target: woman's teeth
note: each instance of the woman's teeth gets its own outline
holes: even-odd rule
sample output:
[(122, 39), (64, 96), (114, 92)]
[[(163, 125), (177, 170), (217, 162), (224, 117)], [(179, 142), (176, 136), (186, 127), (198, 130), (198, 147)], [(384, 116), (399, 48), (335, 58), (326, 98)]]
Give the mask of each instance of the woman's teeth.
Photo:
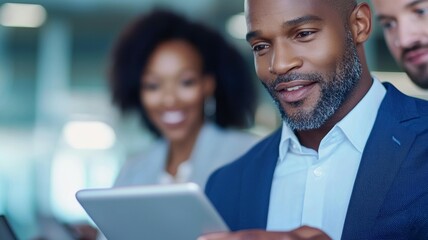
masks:
[(165, 112), (162, 116), (162, 121), (168, 124), (175, 124), (180, 122), (184, 120), (184, 113), (180, 111), (168, 111), (170, 112)]

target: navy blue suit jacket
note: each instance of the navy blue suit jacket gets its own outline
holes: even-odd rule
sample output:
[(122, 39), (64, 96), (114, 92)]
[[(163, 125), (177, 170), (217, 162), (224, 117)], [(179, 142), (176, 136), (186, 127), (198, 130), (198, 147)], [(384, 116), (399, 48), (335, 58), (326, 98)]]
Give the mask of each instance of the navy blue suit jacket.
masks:
[[(428, 239), (428, 102), (406, 96), (390, 84), (383, 84), (387, 89), (387, 93), (381, 105), (374, 125), (364, 150), (356, 178), (347, 213), (342, 235), (342, 239)], [(278, 157), (278, 149), (281, 133), (281, 128), (259, 143), (243, 156), (236, 161), (221, 168), (212, 174), (206, 186), (206, 193), (223, 218), (232, 230), (253, 229), (266, 229), (271, 185), (274, 171)]]

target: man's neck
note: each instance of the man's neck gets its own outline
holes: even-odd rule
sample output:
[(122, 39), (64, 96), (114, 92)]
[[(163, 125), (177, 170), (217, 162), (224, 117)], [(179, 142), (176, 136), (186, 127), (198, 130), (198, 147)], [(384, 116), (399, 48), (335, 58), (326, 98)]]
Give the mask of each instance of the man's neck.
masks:
[(299, 131), (295, 132), (297, 138), (298, 138), (301, 145), (314, 150), (318, 152), (319, 146), (322, 140), (334, 126), (335, 125), (327, 126), (327, 124), (325, 124), (320, 128), (311, 130)]
[(355, 89), (351, 92), (347, 99), (331, 118), (324, 123), (320, 128), (311, 130), (299, 131), (296, 132), (296, 136), (298, 137), (300, 143), (304, 146), (318, 151), (320, 144), (322, 140), (334, 126), (346, 116), (364, 97), (366, 95), (373, 83), (373, 80), (370, 75), (362, 79)]

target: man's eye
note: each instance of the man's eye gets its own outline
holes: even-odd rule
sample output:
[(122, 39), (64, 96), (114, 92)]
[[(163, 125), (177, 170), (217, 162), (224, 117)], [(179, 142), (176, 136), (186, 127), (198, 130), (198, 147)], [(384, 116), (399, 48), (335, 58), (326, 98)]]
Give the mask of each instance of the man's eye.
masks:
[(254, 52), (258, 53), (266, 49), (268, 49), (269, 46), (266, 44), (256, 44), (258, 45), (254, 45), (252, 48)]
[(303, 32), (299, 32), (297, 35), (297, 38), (304, 38), (309, 36), (315, 33), (314, 31), (301, 31)]
[(422, 16), (427, 15), (428, 11), (428, 8), (419, 8), (421, 9), (416, 9), (415, 12), (416, 14)]
[(394, 26), (395, 28), (395, 23), (391, 21), (386, 21), (381, 23), (381, 27), (385, 30), (388, 30), (393, 28)]

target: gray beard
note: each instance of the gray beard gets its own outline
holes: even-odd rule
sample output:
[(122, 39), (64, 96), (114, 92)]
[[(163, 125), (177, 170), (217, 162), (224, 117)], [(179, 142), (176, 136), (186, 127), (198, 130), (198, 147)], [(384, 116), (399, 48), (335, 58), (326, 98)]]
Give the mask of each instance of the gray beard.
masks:
[[(327, 120), (331, 118), (342, 105), (356, 86), (361, 77), (362, 71), (361, 63), (357, 53), (356, 47), (353, 41), (351, 32), (348, 29), (347, 33), (346, 50), (337, 68), (336, 73), (331, 76), (323, 76), (317, 73), (305, 74), (292, 73), (279, 76), (274, 82), (269, 85), (263, 84), (271, 95), (278, 108), (284, 122), (294, 131), (310, 130), (320, 128)], [(309, 111), (300, 111), (289, 116), (285, 111), (276, 95), (274, 88), (279, 82), (288, 82), (297, 79), (302, 79), (314, 81), (319, 83), (321, 87), (321, 96), (319, 101), (313, 110)], [(298, 102), (292, 103), (297, 107), (303, 104), (303, 100)]]

